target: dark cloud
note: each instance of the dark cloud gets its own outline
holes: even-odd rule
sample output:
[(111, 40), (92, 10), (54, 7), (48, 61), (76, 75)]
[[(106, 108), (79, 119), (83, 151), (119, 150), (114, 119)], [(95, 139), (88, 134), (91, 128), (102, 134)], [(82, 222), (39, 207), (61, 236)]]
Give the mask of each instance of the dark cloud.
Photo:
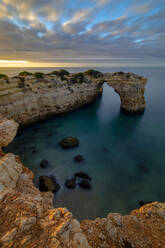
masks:
[[(165, 55), (165, 4), (161, 5), (162, 0), (144, 1), (134, 2), (123, 10), (122, 14), (117, 12), (115, 16), (109, 14), (109, 18), (104, 18), (104, 14), (107, 8), (116, 4), (114, 0), (91, 0), (92, 8), (91, 5), (86, 7), (82, 6), (80, 1), (80, 7), (74, 6), (71, 0), (46, 0), (30, 0), (26, 1), (16, 0), (2, 0), (0, 4), (0, 59), (8, 58), (9, 59), (24, 59), (32, 61), (55, 62), (59, 60), (85, 59), (92, 58), (122, 58), (153, 59), (164, 59)], [(122, 3), (119, 0), (116, 3)]]

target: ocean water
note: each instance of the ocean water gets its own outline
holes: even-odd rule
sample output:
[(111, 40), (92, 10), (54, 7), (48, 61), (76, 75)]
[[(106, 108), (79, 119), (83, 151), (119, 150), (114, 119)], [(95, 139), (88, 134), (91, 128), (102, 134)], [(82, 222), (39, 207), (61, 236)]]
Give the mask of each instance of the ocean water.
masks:
[[(104, 87), (103, 96), (98, 98), (93, 104), (78, 111), (37, 124), (24, 130), (22, 136), (17, 136), (13, 142), (6, 149), (6, 151), (18, 154), (25, 165), (33, 171), (35, 175), (35, 184), (37, 185), (39, 176), (52, 174), (56, 176), (57, 180), (61, 186), (60, 191), (54, 194), (54, 207), (66, 207), (72, 212), (74, 216), (80, 220), (85, 219), (93, 219), (97, 217), (104, 217), (110, 212), (118, 212), (124, 214), (128, 214), (131, 210), (139, 207), (139, 201), (165, 201), (165, 95), (165, 72), (164, 68), (100, 68), (101, 71), (118, 71), (122, 70), (126, 72), (130, 71), (144, 75), (148, 78), (145, 95), (146, 101), (146, 110), (144, 114), (139, 116), (129, 116), (125, 115), (120, 112), (120, 101), (119, 96), (105, 82)], [(74, 173), (79, 171), (83, 171), (88, 173), (92, 178), (91, 184), (92, 190), (83, 190), (78, 186), (74, 189), (70, 190), (65, 187), (65, 180), (71, 178)], [(79, 138), (80, 147), (68, 150), (64, 150), (60, 147), (59, 143), (64, 136), (75, 136)], [(73, 159), (78, 154), (82, 154), (85, 159), (82, 163), (74, 163)], [(47, 159), (50, 164), (47, 168), (40, 168), (40, 161), (43, 159)], [(38, 152), (32, 155), (31, 147), (35, 147)], [(75, 71), (84, 71), (76, 67)]]

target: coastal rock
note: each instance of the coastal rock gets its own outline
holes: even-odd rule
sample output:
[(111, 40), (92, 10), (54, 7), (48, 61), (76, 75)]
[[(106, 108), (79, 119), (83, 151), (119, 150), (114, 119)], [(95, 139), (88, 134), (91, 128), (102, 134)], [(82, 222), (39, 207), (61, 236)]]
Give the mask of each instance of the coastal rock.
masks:
[(2, 119), (4, 120), (0, 120), (0, 147), (4, 147), (6, 146), (13, 141), (13, 140), (16, 135), (18, 127), (18, 125), (14, 120), (10, 120)]
[(61, 145), (63, 149), (69, 149), (74, 147), (78, 147), (79, 145), (79, 140), (75, 137), (65, 137), (65, 139), (64, 137), (60, 143), (60, 145)]
[(67, 188), (75, 188), (76, 186), (76, 180), (77, 179), (74, 178), (66, 180), (65, 185)]
[(78, 177), (90, 180), (92, 179), (88, 174), (82, 171), (80, 171), (74, 174), (75, 177)]
[(74, 157), (74, 161), (79, 162), (83, 161), (84, 159), (82, 155), (78, 155)]
[(39, 188), (41, 192), (45, 192), (50, 191), (54, 193), (59, 191), (60, 187), (60, 186), (56, 181), (55, 177), (53, 176), (40, 176), (39, 179)]
[(147, 82), (147, 79), (142, 76), (141, 76), (131, 73), (115, 72), (117, 73), (109, 74), (107, 73), (105, 77), (106, 79), (107, 84), (114, 88), (115, 92), (119, 94), (121, 101), (121, 110), (125, 113), (131, 115), (135, 115), (143, 113), (145, 109), (145, 97), (144, 99), (145, 86)]
[(44, 159), (44, 161), (43, 159), (40, 163), (40, 166), (43, 168), (47, 167), (49, 163), (48, 161)]
[(82, 180), (78, 183), (81, 188), (87, 189), (91, 189), (91, 186), (88, 180), (84, 179)]

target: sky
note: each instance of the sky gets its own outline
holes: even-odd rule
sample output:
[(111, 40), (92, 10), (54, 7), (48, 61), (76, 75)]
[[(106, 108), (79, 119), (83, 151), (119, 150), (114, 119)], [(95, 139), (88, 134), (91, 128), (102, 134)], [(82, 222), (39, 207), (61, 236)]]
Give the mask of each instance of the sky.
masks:
[(165, 66), (165, 0), (65, 0), (0, 0), (0, 66), (18, 66), (22, 67), (33, 66), (71, 66), (106, 65), (121, 64), (130, 65), (136, 64), (144, 66), (149, 65)]

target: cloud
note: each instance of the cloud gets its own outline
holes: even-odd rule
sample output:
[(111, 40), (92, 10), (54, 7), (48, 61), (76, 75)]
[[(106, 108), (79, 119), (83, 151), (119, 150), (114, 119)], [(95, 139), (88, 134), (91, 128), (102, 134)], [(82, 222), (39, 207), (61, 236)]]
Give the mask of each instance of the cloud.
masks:
[[(54, 62), (60, 59), (69, 59), (106, 58), (134, 58), (138, 59), (161, 58), (165, 58), (165, 45), (164, 41), (165, 37), (165, 6), (159, 5), (161, 0), (153, 0), (149, 3), (143, 0), (140, 0), (138, 5), (133, 1), (134, 5), (130, 5), (128, 0), (123, 5), (123, 1), (103, 0), (98, 1), (94, 0), (72, 2), (72, 0), (46, 0), (30, 0), (26, 1), (18, 0), (2, 0), (0, 6), (0, 59), (8, 58), (25, 60)], [(107, 13), (111, 7), (112, 11)], [(121, 6), (121, 8), (116, 7)]]

